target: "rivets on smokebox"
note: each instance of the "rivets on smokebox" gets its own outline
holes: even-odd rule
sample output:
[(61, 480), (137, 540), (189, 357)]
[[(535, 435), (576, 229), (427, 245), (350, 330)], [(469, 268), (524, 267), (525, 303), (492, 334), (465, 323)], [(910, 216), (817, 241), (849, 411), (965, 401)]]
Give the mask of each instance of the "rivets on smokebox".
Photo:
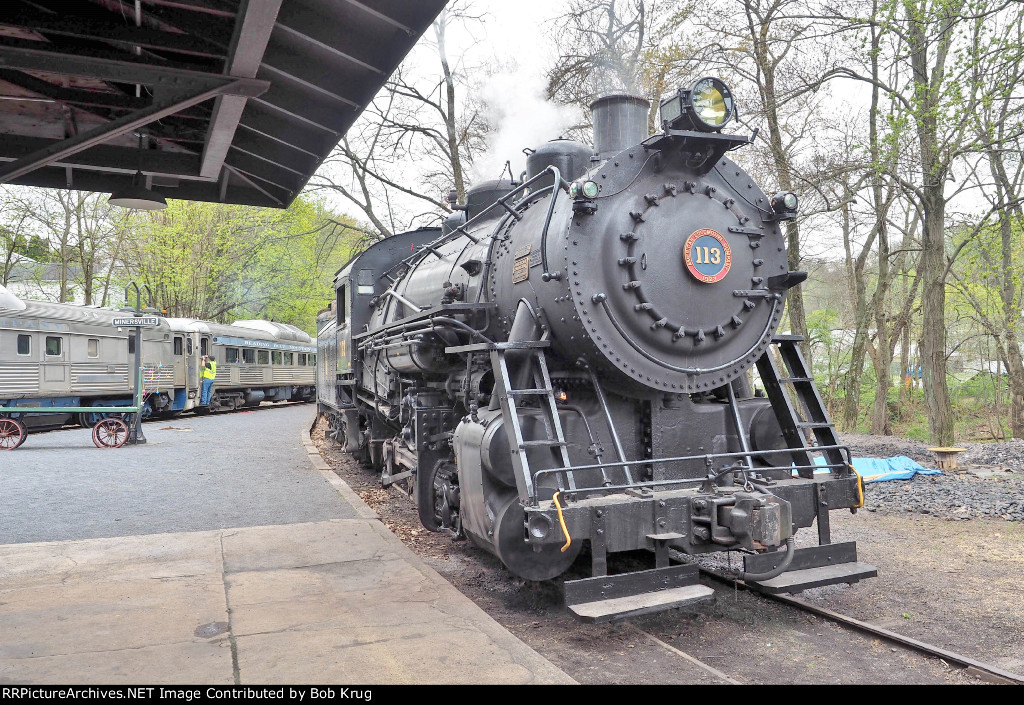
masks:
[(630, 256), (617, 259), (620, 266), (627, 266), (636, 263), (637, 259), (638, 258)]
[(743, 321), (742, 319), (735, 315), (731, 319), (731, 324), (734, 328), (738, 328), (742, 325)]
[(651, 330), (656, 330), (665, 327), (668, 323), (668, 318), (662, 318), (654, 322), (651, 326)]
[(639, 281), (633, 280), (623, 285), (623, 289), (628, 291), (628, 290), (640, 288), (641, 284)]
[(755, 276), (751, 278), (751, 280), (752, 284), (756, 285), (760, 284), (764, 281), (763, 277)]
[(620, 234), (620, 239), (624, 241), (629, 242), (639, 240), (636, 234), (632, 232), (627, 232)]
[(640, 311), (651, 310), (654, 306), (650, 303), (641, 303), (634, 305), (634, 310), (638, 312)]
[(645, 194), (644, 198), (647, 203), (652, 206), (658, 206), (659, 204), (658, 195), (651, 193)]
[(713, 186), (709, 185), (704, 189), (704, 193), (709, 197), (712, 197), (714, 193), (715, 193), (717, 189)]
[(752, 261), (753, 266), (755, 267), (759, 267), (763, 265), (764, 263), (764, 259), (758, 258)]
[(744, 300), (743, 305), (746, 310), (752, 310), (755, 306), (756, 304), (752, 301), (748, 299)]
[(725, 333), (724, 329), (720, 326), (717, 326), (714, 332), (715, 337), (716, 339), (720, 339), (724, 337)]
[(674, 184), (665, 183), (663, 187), (666, 193), (672, 196), (677, 196), (677, 186)]
[(694, 334), (695, 340), (695, 344), (699, 344), (705, 340), (705, 334), (702, 329), (698, 329)]
[(638, 211), (630, 211), (630, 215), (636, 223), (644, 222), (645, 220), (642, 213)]

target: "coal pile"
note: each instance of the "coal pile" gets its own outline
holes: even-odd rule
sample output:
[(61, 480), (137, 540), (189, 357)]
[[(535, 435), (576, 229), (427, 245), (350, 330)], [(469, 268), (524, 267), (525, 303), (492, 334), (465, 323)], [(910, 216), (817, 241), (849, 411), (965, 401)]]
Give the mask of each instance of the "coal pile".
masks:
[(970, 466), (974, 465), (1008, 469), (1017, 472), (1024, 472), (1024, 439), (1013, 439), (1005, 442), (985, 443), (971, 443), (963, 445), (966, 451), (958, 456), (959, 464)]
[(887, 513), (913, 513), (930, 514), (950, 520), (968, 520), (978, 518), (1001, 519), (1012, 521), (1024, 521), (1024, 480), (1010, 477), (979, 477), (968, 474), (948, 474), (932, 476), (916, 475), (909, 481), (891, 481), (865, 484), (865, 510)]
[[(928, 476), (916, 475), (911, 480), (870, 483), (865, 486), (865, 510), (887, 513), (914, 513), (929, 514), (950, 520), (966, 520), (982, 518), (1024, 521), (1024, 440), (1014, 439), (1006, 442), (960, 444), (966, 450), (958, 456), (959, 471), (948, 471), (943, 475)], [(927, 450), (928, 444), (906, 439), (856, 434), (841, 434), (842, 442), (849, 446), (854, 457), (888, 458), (898, 455), (908, 456), (928, 468), (936, 468), (934, 454)], [(982, 476), (971, 474), (971, 470), (983, 472)]]

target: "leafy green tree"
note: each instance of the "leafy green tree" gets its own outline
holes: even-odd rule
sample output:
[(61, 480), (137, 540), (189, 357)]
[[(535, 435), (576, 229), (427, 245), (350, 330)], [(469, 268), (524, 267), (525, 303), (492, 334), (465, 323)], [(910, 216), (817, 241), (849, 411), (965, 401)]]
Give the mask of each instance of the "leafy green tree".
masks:
[(135, 214), (136, 236), (125, 243), (126, 276), (149, 286), (157, 295), (157, 303), (174, 316), (226, 322), (246, 318), (266, 318), (312, 331), (316, 313), (330, 297), (333, 272), (354, 253), (361, 241), (362, 228), (348, 218), (337, 218), (320, 203), (301, 196), (286, 210), (266, 209), (220, 204), (172, 201), (164, 211)]

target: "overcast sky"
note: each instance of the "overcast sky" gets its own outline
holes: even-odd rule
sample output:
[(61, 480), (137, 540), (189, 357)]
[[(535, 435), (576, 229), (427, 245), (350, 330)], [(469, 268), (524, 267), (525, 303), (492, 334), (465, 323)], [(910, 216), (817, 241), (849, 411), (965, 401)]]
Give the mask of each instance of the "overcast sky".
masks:
[[(566, 10), (563, 5), (546, 0), (520, 0), (515, 3), (501, 3), (490, 0), (476, 0), (469, 5), (469, 13), (480, 16), (480, 20), (451, 28), (446, 38), (448, 55), (454, 70), (479, 71), (481, 67), (515, 66), (515, 72), (502, 73), (484, 84), (485, 99), (499, 114), (488, 116), (499, 128), (493, 139), (492, 147), (470, 175), (472, 181), (497, 178), (509, 159), (516, 175), (525, 168), (524, 147), (537, 145), (558, 136), (563, 127), (573, 124), (578, 117), (576, 111), (555, 106), (544, 101), (545, 72), (558, 54), (548, 38), (551, 31), (551, 20)], [(431, 44), (434, 38), (433, 29), (429, 27), (423, 38), (407, 59), (406, 65), (420, 75), (437, 76), (440, 71), (437, 54)], [(331, 207), (364, 221), (366, 216), (342, 198), (329, 198)], [(411, 163), (407, 172), (408, 178), (415, 179), (416, 164)]]

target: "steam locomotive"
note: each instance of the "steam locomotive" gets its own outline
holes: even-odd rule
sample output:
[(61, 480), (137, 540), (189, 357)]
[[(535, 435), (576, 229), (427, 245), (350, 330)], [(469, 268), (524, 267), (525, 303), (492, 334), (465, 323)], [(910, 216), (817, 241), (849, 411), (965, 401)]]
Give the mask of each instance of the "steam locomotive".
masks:
[[(776, 335), (788, 290), (807, 276), (789, 269), (781, 224), (797, 216), (798, 198), (789, 192), (769, 196), (725, 154), (752, 139), (722, 131), (736, 113), (730, 90), (720, 79), (704, 78), (661, 103), (662, 132), (648, 137), (649, 101), (627, 94), (605, 96), (592, 103), (595, 147), (559, 138), (531, 152), (522, 181), (493, 181), (475, 187), (439, 229), (422, 229), (389, 237), (356, 257), (336, 275), (336, 301), (318, 318), (318, 408), (330, 421), (330, 435), (381, 474), (382, 484), (409, 486), (424, 527), (463, 536), (496, 555), (511, 572), (531, 581), (560, 577), (588, 547), (592, 577), (565, 581), (566, 603), (584, 621), (603, 621), (690, 604), (711, 596), (690, 557), (713, 551), (742, 551), (741, 579), (769, 592), (788, 592), (875, 576), (874, 567), (858, 562), (854, 543), (831, 544), (828, 512), (861, 507), (864, 490), (824, 408), (794, 336)], [(647, 550), (651, 566), (610, 575), (609, 554)], [(793, 534), (816, 523), (819, 546), (796, 549)], [(754, 368), (766, 393), (751, 388)]]

